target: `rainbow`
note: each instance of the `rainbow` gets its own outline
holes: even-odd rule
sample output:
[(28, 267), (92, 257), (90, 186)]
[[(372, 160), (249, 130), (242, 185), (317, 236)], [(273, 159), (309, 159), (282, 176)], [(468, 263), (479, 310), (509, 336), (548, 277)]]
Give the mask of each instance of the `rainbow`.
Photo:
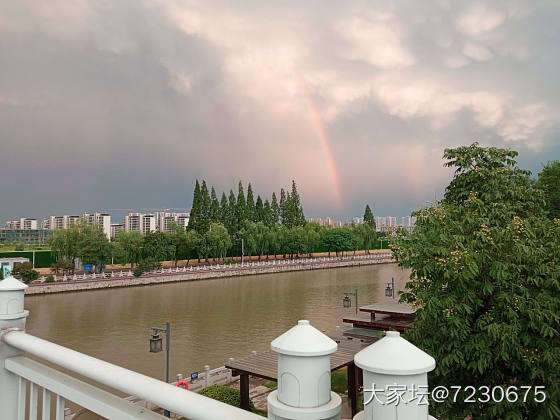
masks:
[(342, 209), (342, 191), (340, 185), (340, 179), (336, 163), (330, 142), (324, 125), (321, 119), (316, 107), (306, 89), (304, 89), (306, 101), (308, 105), (314, 125), (320, 138), (325, 155), (332, 182), (334, 193), (338, 207)]

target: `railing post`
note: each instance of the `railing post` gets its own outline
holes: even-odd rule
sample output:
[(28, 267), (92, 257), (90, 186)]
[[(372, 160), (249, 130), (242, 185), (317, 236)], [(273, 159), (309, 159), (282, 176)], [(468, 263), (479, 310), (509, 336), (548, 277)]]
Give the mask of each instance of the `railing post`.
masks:
[(337, 343), (309, 324), (308, 320), (300, 320), (297, 325), (271, 342), (271, 349), (278, 353), (278, 390), (270, 393), (267, 400), (269, 420), (297, 420), (301, 419), (314, 420), (340, 420), (342, 400), (339, 395), (331, 391), (330, 355), (336, 351)]
[(23, 354), (23, 352), (12, 347), (2, 341), (2, 336), (8, 331), (16, 329), (21, 330), (25, 330), (25, 322), (29, 312), (24, 309), (24, 291), (27, 286), (11, 276), (8, 271), (8, 276), (4, 280), (0, 281), (0, 391), (0, 403), (2, 418), (10, 419), (14, 419), (18, 418), (18, 399), (20, 387), (20, 378), (4, 368), (6, 358)]
[[(398, 331), (388, 331), (385, 337), (357, 353), (354, 357), (355, 365), (361, 368), (363, 372), (364, 402), (364, 410), (354, 416), (354, 420), (434, 419), (428, 415), (428, 398), (429, 394), (427, 377), (427, 373), (435, 368), (435, 362), (434, 358), (401, 337)], [(396, 392), (400, 396), (395, 402), (391, 395)]]

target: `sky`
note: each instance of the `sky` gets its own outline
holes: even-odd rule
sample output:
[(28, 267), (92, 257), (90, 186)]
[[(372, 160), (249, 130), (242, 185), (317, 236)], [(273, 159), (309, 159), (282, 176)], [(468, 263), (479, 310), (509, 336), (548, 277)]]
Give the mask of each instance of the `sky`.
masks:
[(296, 180), (307, 217), (347, 218), (362, 214), (368, 202), (376, 215), (403, 216), (441, 196), (452, 175), (442, 162), (443, 149), (479, 141), (482, 145), (512, 148), (520, 152), (519, 165), (537, 173), (548, 160), (560, 159), (560, 2), (556, 1), (321, 1), (107, 0), (1, 1), (0, 7), (0, 222), (17, 217), (36, 217), (98, 210), (118, 214), (120, 208), (190, 207), (195, 179), (204, 179), (220, 191), (236, 190), (238, 179), (265, 197)]

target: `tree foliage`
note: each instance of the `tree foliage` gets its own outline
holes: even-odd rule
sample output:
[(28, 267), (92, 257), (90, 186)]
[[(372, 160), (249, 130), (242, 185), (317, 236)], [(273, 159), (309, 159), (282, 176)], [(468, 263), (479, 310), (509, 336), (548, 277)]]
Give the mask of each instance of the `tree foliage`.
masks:
[(545, 386), (548, 400), (539, 404), (533, 400), (510, 402), (467, 403), (461, 393), (456, 403), (450, 399), (431, 406), (431, 412), (439, 418), (514, 419), (537, 418), (560, 418), (560, 221), (545, 218), (543, 192), (533, 188), (528, 172), (518, 168), (515, 159), (517, 153), (508, 149), (484, 148), (475, 143), (470, 146), (444, 150), (447, 166), (456, 167), (455, 175), (446, 190), (444, 200), (417, 212), (417, 223), (414, 233), (400, 232), (391, 246), (400, 265), (411, 270), (411, 280), (401, 298), (417, 308), (417, 319), (414, 327), (407, 335), (409, 339), (436, 359), (436, 368), (429, 378), (431, 386), (501, 386), (504, 390), (511, 386)]
[(536, 183), (536, 187), (542, 190), (545, 194), (546, 206), (546, 211), (551, 219), (558, 218), (560, 219), (560, 161), (552, 161), (547, 164), (538, 175), (538, 179)]

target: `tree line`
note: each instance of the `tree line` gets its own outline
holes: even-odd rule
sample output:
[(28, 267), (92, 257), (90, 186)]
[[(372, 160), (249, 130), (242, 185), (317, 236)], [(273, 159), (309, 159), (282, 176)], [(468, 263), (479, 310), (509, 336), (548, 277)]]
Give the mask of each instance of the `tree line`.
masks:
[(335, 228), (306, 222), (300, 196), (293, 180), (290, 191), (280, 190), (280, 200), (273, 191), (270, 201), (258, 195), (256, 200), (250, 183), (246, 192), (239, 181), (237, 196), (231, 189), (227, 199), (224, 192), (218, 201), (214, 186), (209, 189), (205, 180), (195, 183), (189, 223), (186, 228), (170, 222), (170, 232), (154, 231), (143, 235), (138, 231), (121, 231), (112, 242), (108, 242), (100, 227), (80, 221), (65, 230), (57, 230), (48, 243), (56, 254), (57, 262), (52, 266), (55, 271), (72, 272), (76, 258), (84, 264), (94, 264), (98, 272), (103, 271), (107, 263), (130, 263), (132, 267), (140, 266), (144, 271), (158, 266), (159, 262), (173, 260), (177, 266), (179, 260), (206, 262), (210, 260), (225, 262), (233, 257), (246, 256), (258, 256), (259, 260), (280, 254), (284, 258), (292, 258), (317, 252), (326, 252), (338, 255), (347, 251), (368, 250), (378, 247), (380, 234), (376, 232), (374, 217), (369, 204), (365, 210), (363, 224)]

